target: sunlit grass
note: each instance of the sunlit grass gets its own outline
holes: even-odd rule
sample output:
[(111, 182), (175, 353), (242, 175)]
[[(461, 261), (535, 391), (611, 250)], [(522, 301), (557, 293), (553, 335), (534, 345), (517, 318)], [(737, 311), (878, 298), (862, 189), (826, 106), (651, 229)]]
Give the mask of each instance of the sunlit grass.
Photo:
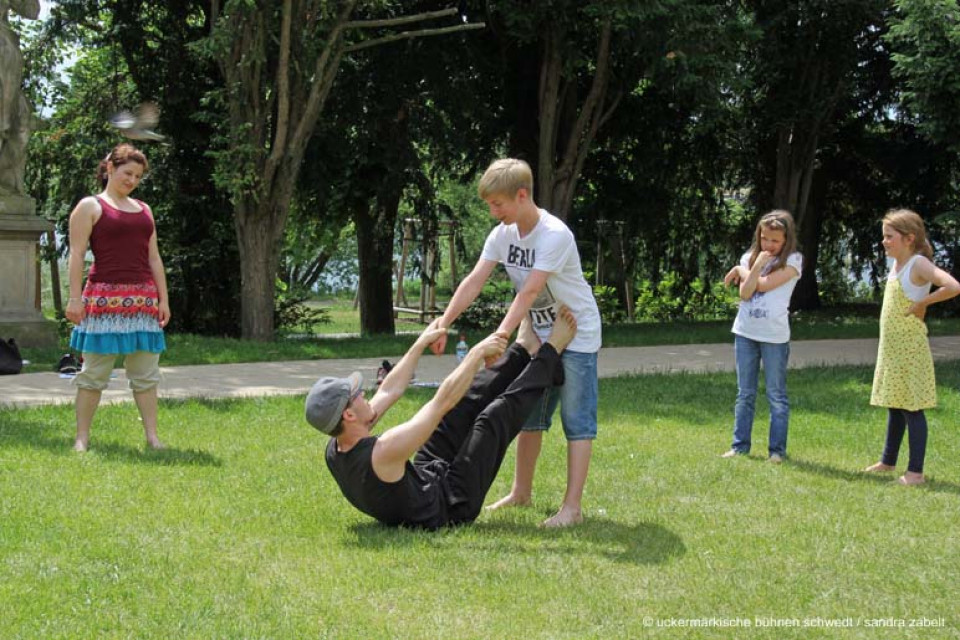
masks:
[[(885, 411), (868, 406), (871, 369), (848, 367), (790, 371), (792, 411), (787, 463), (777, 467), (764, 462), (767, 414), (760, 400), (752, 456), (727, 461), (717, 456), (730, 445), (734, 374), (645, 376), (602, 380), (597, 441), (585, 498), (587, 523), (569, 531), (546, 531), (535, 526), (558, 506), (565, 484), (565, 445), (559, 427), (545, 436), (532, 507), (484, 514), (474, 526), (432, 534), (383, 528), (350, 507), (339, 494), (321, 459), (326, 439), (303, 423), (301, 398), (161, 403), (161, 433), (171, 449), (147, 453), (133, 404), (103, 406), (97, 416), (88, 455), (70, 451), (73, 419), (71, 406), (0, 411), (0, 632), (2, 638), (250, 638), (424, 638), (603, 638), (646, 637), (650, 627), (683, 619), (861, 619), (834, 638), (957, 637), (960, 629), (953, 592), (960, 575), (957, 529), (960, 493), (960, 362), (938, 363), (940, 407), (930, 412), (929, 485), (915, 489), (896, 486), (892, 476), (865, 476), (857, 470), (876, 460), (883, 443)], [(824, 631), (791, 628), (736, 630), (675, 627), (651, 629), (666, 637), (810, 638), (826, 636)], [(943, 619), (946, 629), (868, 629), (863, 620), (922, 618)], [(388, 417), (391, 424), (410, 416), (429, 393), (414, 389)], [(512, 451), (489, 497), (493, 499), (507, 491), (513, 472)]]

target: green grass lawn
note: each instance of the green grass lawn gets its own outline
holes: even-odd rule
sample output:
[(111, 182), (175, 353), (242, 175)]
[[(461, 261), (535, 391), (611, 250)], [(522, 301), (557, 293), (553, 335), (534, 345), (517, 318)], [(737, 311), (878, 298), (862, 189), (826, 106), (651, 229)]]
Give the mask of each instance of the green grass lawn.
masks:
[[(482, 515), (474, 526), (432, 533), (383, 528), (357, 512), (340, 496), (321, 458), (326, 439), (302, 421), (302, 398), (161, 403), (161, 434), (171, 449), (146, 453), (133, 404), (104, 406), (98, 414), (88, 455), (72, 453), (73, 416), (70, 406), (0, 412), (0, 638), (629, 638), (650, 635), (675, 638), (960, 638), (955, 589), (960, 577), (960, 362), (938, 363), (940, 408), (928, 413), (931, 435), (924, 488), (901, 488), (889, 477), (863, 476), (857, 470), (876, 460), (883, 444), (885, 411), (868, 406), (871, 368), (832, 368), (791, 371), (789, 383), (793, 408), (787, 462), (779, 467), (765, 462), (767, 413), (761, 400), (753, 456), (729, 460), (718, 458), (730, 445), (734, 374), (644, 376), (601, 381), (600, 428), (585, 499), (587, 523), (575, 529), (548, 532), (535, 526), (556, 508), (564, 489), (565, 447), (559, 428), (545, 437), (532, 507)], [(839, 632), (798, 628), (685, 628), (682, 621), (710, 618), (809, 624), (828, 618), (859, 625)], [(924, 618), (943, 622), (945, 628), (874, 629), (866, 624)], [(390, 424), (409, 416), (429, 394), (416, 389), (392, 412)], [(488, 499), (500, 497), (508, 488), (513, 468), (512, 451)]]

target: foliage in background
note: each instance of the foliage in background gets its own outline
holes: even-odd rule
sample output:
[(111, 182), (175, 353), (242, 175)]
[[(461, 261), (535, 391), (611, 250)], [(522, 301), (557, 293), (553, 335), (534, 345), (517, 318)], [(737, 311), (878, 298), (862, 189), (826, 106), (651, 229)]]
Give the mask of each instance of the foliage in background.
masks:
[[(211, 181), (211, 163), (203, 156), (210, 143), (208, 120), (202, 97), (211, 84), (211, 70), (190, 51), (191, 43), (204, 34), (203, 3), (181, 0), (164, 3), (118, 2), (102, 3), (91, 0), (64, 0), (53, 6), (50, 19), (26, 41), (29, 82), (35, 102), (45, 104), (49, 113), (44, 128), (31, 137), (28, 174), (31, 195), (37, 199), (40, 213), (56, 224), (62, 242), (59, 254), (66, 254), (68, 214), (81, 198), (102, 189), (93, 179), (98, 164), (108, 150), (124, 139), (106, 123), (111, 115), (145, 100), (157, 101), (162, 113), (158, 131), (168, 137), (166, 143), (136, 142), (146, 155), (152, 167), (134, 196), (146, 201), (154, 210), (161, 254), (166, 266), (172, 316), (170, 330), (232, 336), (238, 332), (238, 256), (229, 205)], [(59, 66), (71, 53), (77, 57), (63, 79)]]
[(514, 297), (515, 293), (513, 286), (509, 280), (491, 279), (484, 286), (474, 302), (459, 317), (456, 323), (457, 330), (490, 331), (497, 327), (505, 315)]
[(703, 281), (698, 279), (688, 283), (674, 273), (669, 273), (657, 283), (646, 280), (640, 281), (635, 308), (636, 319), (657, 321), (690, 320), (702, 321), (730, 319), (736, 315), (738, 303), (737, 295), (724, 287), (722, 281)]

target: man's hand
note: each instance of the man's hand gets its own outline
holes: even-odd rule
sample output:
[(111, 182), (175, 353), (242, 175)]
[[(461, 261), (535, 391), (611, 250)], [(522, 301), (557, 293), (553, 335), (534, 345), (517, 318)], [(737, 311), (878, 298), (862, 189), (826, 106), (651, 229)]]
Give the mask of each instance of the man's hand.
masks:
[[(430, 343), (430, 350), (436, 355), (440, 355), (444, 353), (445, 348), (447, 341), (447, 328), (437, 328), (441, 333), (435, 340)], [(435, 322), (439, 323), (439, 319)]]
[[(447, 334), (445, 329), (438, 328), (440, 319), (436, 319), (427, 326), (417, 338), (416, 343), (421, 350), (430, 345), (436, 354), (437, 352), (434, 348), (438, 340), (443, 339), (445, 344)], [(443, 352), (441, 347), (440, 352)]]
[(484, 360), (487, 366), (489, 366), (502, 356), (507, 347), (507, 337), (501, 332), (497, 332), (492, 334), (475, 345), (470, 351), (478, 353)]

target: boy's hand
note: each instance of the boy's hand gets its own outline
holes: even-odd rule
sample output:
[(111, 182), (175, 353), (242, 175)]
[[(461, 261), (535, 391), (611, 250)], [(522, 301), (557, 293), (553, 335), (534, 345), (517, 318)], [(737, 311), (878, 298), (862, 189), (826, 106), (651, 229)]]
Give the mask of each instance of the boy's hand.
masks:
[(425, 348), (429, 344), (432, 351), (436, 344), (436, 342), (442, 338), (445, 343), (446, 333), (446, 329), (438, 328), (439, 320), (434, 320), (425, 328), (417, 339), (417, 343), (421, 348)]
[(737, 265), (730, 269), (726, 275), (723, 280), (724, 286), (739, 285), (742, 278), (739, 265)]
[(444, 352), (448, 336), (446, 328), (439, 328), (439, 319), (434, 321), (437, 325), (438, 330), (442, 332), (430, 345), (430, 350), (436, 355), (440, 355)]

